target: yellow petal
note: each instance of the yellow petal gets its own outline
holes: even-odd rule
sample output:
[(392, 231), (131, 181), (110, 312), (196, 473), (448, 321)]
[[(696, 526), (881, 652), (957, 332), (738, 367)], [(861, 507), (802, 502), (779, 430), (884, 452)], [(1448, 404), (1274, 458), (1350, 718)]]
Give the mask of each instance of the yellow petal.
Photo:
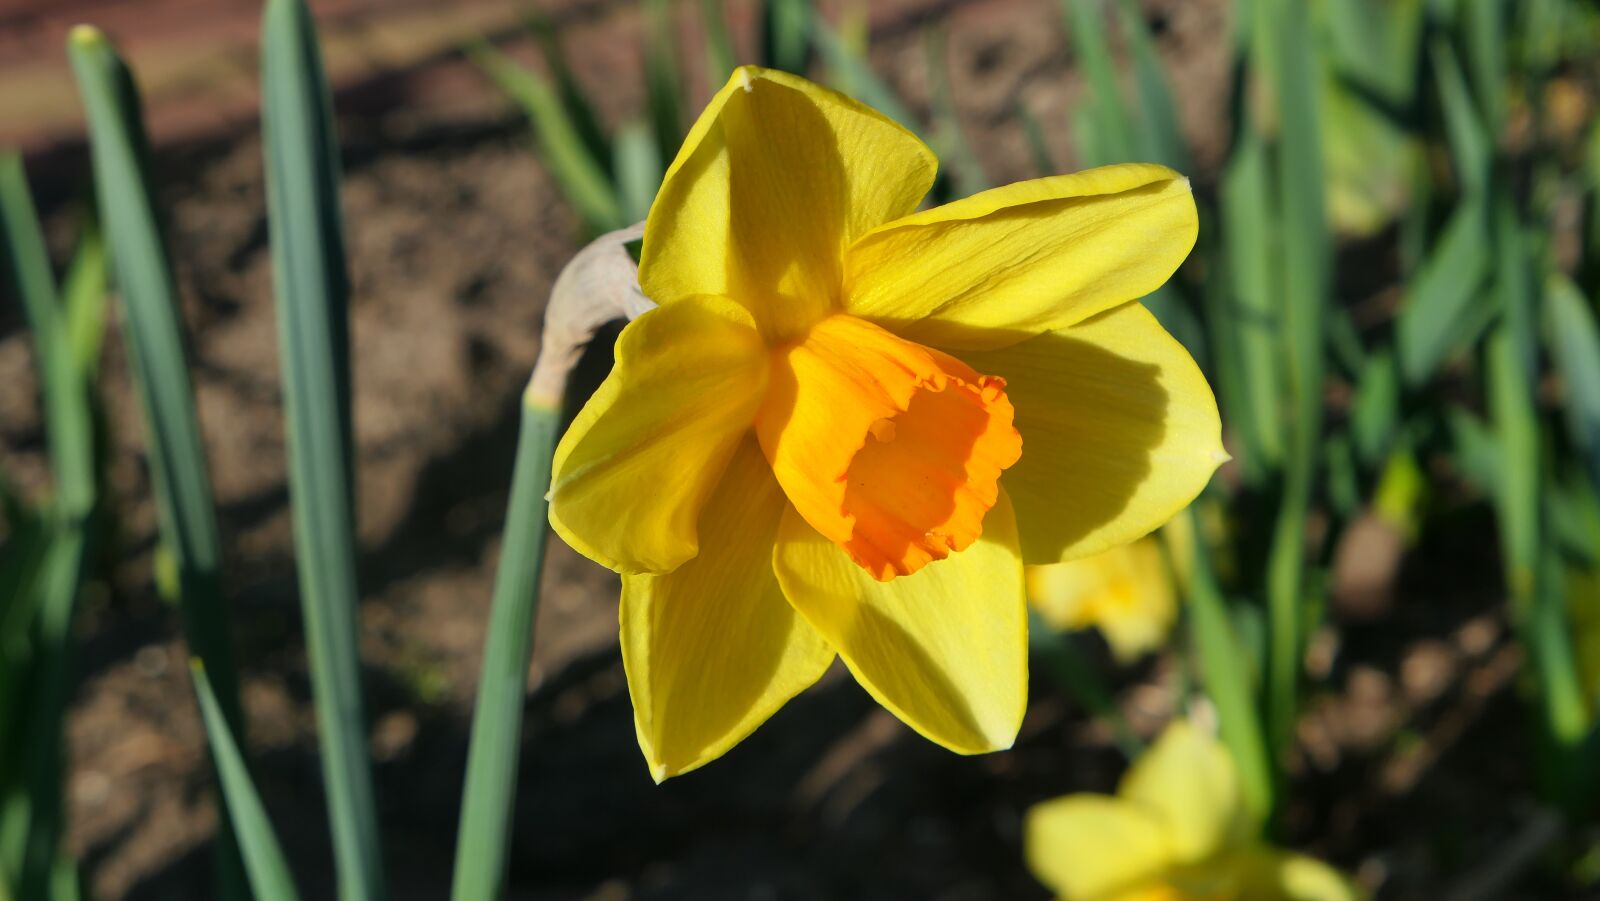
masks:
[(1287, 852), (1264, 844), (1251, 843), (1191, 865), (1175, 867), (1168, 873), (1168, 883), (1173, 889), (1170, 899), (1250, 899), (1254, 901), (1363, 901), (1365, 894), (1339, 872), (1315, 859)]
[(691, 770), (719, 757), (825, 672), (835, 654), (785, 600), (772, 570), (773, 545), (787, 503), (752, 436), (742, 443), (700, 515), (704, 551), (668, 575), (624, 575), (621, 609), (621, 643), (640, 744), (656, 782)]
[(1367, 895), (1341, 873), (1323, 862), (1303, 855), (1280, 853), (1276, 869), (1277, 897), (1287, 901), (1362, 901)]
[(748, 66), (738, 69), (698, 119), (669, 170), (647, 218), (640, 270), (640, 287), (656, 302), (666, 304), (685, 296), (710, 293), (734, 297), (751, 308), (768, 337), (790, 337), (839, 303), (843, 249), (867, 230), (914, 210), (933, 182), (937, 160), (919, 139), (881, 114), (846, 97), (790, 74)]
[(777, 574), (787, 599), (836, 650), (863, 687), (884, 706), (923, 736), (960, 754), (984, 753), (1012, 745), (1025, 708), (1027, 686), (1026, 619), (1021, 567), (1011, 506), (1003, 492), (983, 523), (983, 536), (969, 547), (908, 575), (880, 582), (791, 510), (785, 517), (775, 558)]
[(1161, 824), (1144, 811), (1121, 800), (1099, 795), (1077, 794), (1036, 805), (1027, 812), (1024, 822), (1025, 859), (1035, 877), (1069, 901), (1117, 897), (1159, 880), (1170, 864), (1169, 851)]
[(1117, 796), (1143, 809), (1163, 824), (1176, 863), (1192, 863), (1203, 860), (1247, 838), (1247, 826), (1236, 769), (1225, 748), (1214, 738), (1202, 732), (1184, 720), (1175, 720), (1124, 776)]
[(875, 321), (913, 341), (954, 349), (986, 349), (1006, 346), (1040, 333), (1062, 328), (1150, 293), (1166, 281), (1192, 249), (1197, 233), (1197, 216), (1188, 180), (1168, 168), (1147, 164), (1123, 164), (1003, 186), (892, 222), (861, 237), (846, 253), (846, 311)]
[(1119, 661), (1128, 662), (1164, 643), (1177, 614), (1176, 596), (1159, 546), (1154, 539), (1145, 539), (1072, 561), (1027, 568), (1029, 600), (1047, 621), (1061, 629), (1099, 628)]
[(623, 329), (617, 343), (615, 368), (578, 415), (558, 446), (553, 463), (550, 520), (557, 533), (579, 552), (612, 569), (625, 572), (668, 572), (697, 554), (696, 522), (729, 457), (750, 428), (764, 393), (769, 355), (747, 312), (724, 298), (698, 297), (646, 313)]
[(1082, 557), (1144, 536), (1192, 502), (1227, 456), (1222, 448), (1218, 410), (1212, 391), (1187, 351), (1164, 331), (1147, 310), (1131, 303), (1079, 324), (999, 351), (963, 353), (961, 358), (976, 370), (1004, 378), (1024, 447), (1021, 460), (1002, 475), (1002, 484), (1015, 500), (1025, 562), (1041, 564)]

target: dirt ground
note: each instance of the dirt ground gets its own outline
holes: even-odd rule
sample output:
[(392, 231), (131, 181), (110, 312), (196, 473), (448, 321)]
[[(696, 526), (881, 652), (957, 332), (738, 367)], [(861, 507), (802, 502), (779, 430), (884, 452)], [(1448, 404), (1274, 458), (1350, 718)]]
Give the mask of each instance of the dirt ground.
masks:
[[(535, 357), (544, 292), (573, 248), (578, 225), (536, 160), (521, 121), (461, 63), (446, 58), (393, 83), (345, 92), (340, 100), (351, 267), (361, 535), (362, 647), (387, 864), (398, 899), (446, 896), (471, 700), (509, 478), (520, 388)], [(837, 670), (715, 765), (655, 787), (637, 750), (616, 639), (616, 578), (553, 540), (528, 694), (512, 870), (513, 898), (1045, 898), (1021, 866), (1020, 816), (1029, 804), (1071, 791), (1110, 790), (1123, 765), (1109, 738), (1041, 676), (1015, 751), (978, 758), (958, 758), (909, 733)], [(1527, 782), (1533, 752), (1515, 695), (1520, 663), (1499, 617), (1492, 563), (1494, 537), (1484, 509), (1467, 505), (1405, 563), (1395, 605), (1362, 622), (1334, 620), (1312, 644), (1313, 698), (1303, 721), (1290, 833), (1299, 847), (1346, 868), (1389, 899), (1438, 899), (1539, 824)], [(159, 148), (156, 165), (192, 343), (199, 403), (228, 553), (227, 586), (257, 777), (307, 898), (331, 898), (332, 876), (291, 548), (259, 142), (249, 130)], [(70, 716), (70, 842), (98, 899), (209, 898), (214, 808), (175, 615), (151, 586), (154, 529), (138, 417), (114, 334), (99, 388), (112, 435), (116, 533), (81, 613), (81, 681)], [(995, 182), (1032, 176), (1015, 109), (1019, 100), (1047, 123), (1056, 154), (1067, 163), (1066, 114), (1079, 89), (1049, 0), (891, 3), (874, 9), (874, 61), (917, 110), (927, 106), (923, 25), (944, 24), (963, 125)], [(1225, 18), (1218, 2), (1147, 3), (1198, 157), (1201, 190), (1224, 152)], [(0, 307), (0, 466), (26, 486), (43, 482), (35, 383), (18, 311)], [(609, 118), (638, 105), (633, 50), (641, 22), (626, 3), (572, 15), (566, 32), (581, 79), (606, 88)], [(1085, 638), (1137, 727), (1153, 732), (1172, 707), (1178, 675), (1157, 664), (1117, 672), (1093, 639)], [(56, 250), (70, 248), (74, 202), (69, 180), (41, 184)], [(1562, 897), (1536, 866), (1505, 897)], [(57, 174), (81, 171), (83, 158), (63, 150), (46, 167)]]

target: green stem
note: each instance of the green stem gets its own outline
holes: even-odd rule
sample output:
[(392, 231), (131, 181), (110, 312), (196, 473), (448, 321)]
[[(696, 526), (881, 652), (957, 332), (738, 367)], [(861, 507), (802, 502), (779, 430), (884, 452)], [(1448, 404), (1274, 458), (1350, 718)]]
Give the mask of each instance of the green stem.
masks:
[(525, 399), (503, 547), (499, 561), (474, 715), (458, 834), (452, 898), (456, 901), (491, 901), (502, 896), (504, 887), (524, 699), (547, 535), (546, 515), (553, 449), (562, 417), (557, 407)]
[(1274, 792), (1273, 769), (1269, 761), (1262, 726), (1253, 697), (1250, 677), (1243, 665), (1245, 655), (1229, 621), (1226, 604), (1215, 577), (1195, 512), (1192, 508), (1182, 515), (1190, 517), (1194, 539), (1187, 586), (1189, 622), (1194, 646), (1198, 652), (1200, 674), (1208, 695), (1217, 707), (1221, 737), (1239, 769), (1245, 803), (1256, 822), (1264, 822), (1272, 809)]

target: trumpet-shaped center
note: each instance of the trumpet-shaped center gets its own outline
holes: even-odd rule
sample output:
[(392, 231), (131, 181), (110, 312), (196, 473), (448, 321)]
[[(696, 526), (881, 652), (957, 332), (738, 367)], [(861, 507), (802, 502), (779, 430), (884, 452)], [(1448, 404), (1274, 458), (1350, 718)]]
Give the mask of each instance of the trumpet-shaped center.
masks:
[(804, 519), (881, 582), (916, 571), (928, 563), (966, 548), (981, 535), (983, 518), (996, 501), (999, 475), (1020, 458), (1021, 441), (1002, 379), (981, 375), (951, 356), (898, 337), (862, 319), (839, 313), (820, 320), (799, 338), (774, 349), (768, 394), (757, 416), (756, 431), (763, 450), (789, 500)]

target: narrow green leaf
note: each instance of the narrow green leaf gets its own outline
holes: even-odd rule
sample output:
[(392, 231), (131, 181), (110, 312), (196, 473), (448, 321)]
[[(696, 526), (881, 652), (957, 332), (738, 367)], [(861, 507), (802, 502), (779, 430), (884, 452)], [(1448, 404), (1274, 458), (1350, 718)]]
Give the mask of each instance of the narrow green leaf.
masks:
[[(7, 483), (5, 494), (5, 520), (9, 528), (6, 540), (0, 547), (0, 661), (20, 662), (30, 654), (33, 621), (38, 609), (39, 593), (32, 587), (50, 539), (49, 521), (34, 511), (22, 507)], [(4, 763), (4, 751), (8, 742), (16, 739), (15, 731), (0, 733), (0, 763)], [(12, 771), (0, 767), (0, 788)], [(14, 689), (15, 684), (0, 684), (0, 691)], [(1, 726), (7, 721), (0, 718)]]
[(34, 623), (40, 605), (39, 574), (49, 550), (51, 534), (46, 521), (22, 508), (8, 488), (0, 499), (5, 500), (6, 540), (0, 544), (0, 881), (21, 873), (33, 805), (29, 801), (30, 776), (21, 763), (36, 756), (31, 747), (43, 739), (28, 730), (28, 706), (37, 696), (29, 676), (42, 648), (36, 644)]
[(1400, 274), (1405, 281), (1412, 279), (1426, 257), (1428, 248), (1433, 239), (1434, 213), (1441, 191), (1425, 153), (1413, 153), (1407, 169), (1408, 183), (1406, 193), (1409, 203), (1402, 215), (1398, 229), (1398, 251)]
[(77, 864), (65, 854), (57, 855), (52, 870), (49, 891), (50, 901), (80, 901), (82, 894)]
[(1358, 382), (1350, 413), (1351, 438), (1359, 461), (1369, 470), (1374, 469), (1385, 460), (1400, 424), (1400, 383), (1398, 370), (1393, 353), (1386, 348), (1369, 356)]
[(1042, 126), (1038, 118), (1020, 101), (1016, 108), (1016, 114), (1022, 126), (1034, 167), (1039, 177), (1053, 176), (1059, 173)]
[(267, 0), (262, 27), (262, 106), (269, 220), (289, 456), (289, 478), (299, 580), (340, 896), (345, 899), (379, 898), (386, 894), (367, 743), (359, 658), (348, 310), (349, 291), (338, 189), (340, 174), (331, 106), (313, 20), (303, 0)]
[(678, 73), (675, 46), (676, 39), (671, 0), (645, 0), (646, 37), (644, 59), (647, 103), (661, 158), (669, 159), (675, 156), (686, 132), (682, 83)]
[[(1196, 511), (1193, 507), (1179, 515), (1188, 517), (1194, 538), (1190, 552), (1185, 590), (1192, 641), (1197, 655), (1199, 671), (1209, 697), (1217, 707), (1220, 734), (1239, 770), (1245, 805), (1258, 822), (1264, 822), (1273, 806), (1274, 777), (1264, 733), (1254, 700), (1254, 692), (1245, 663), (1247, 656), (1230, 622), (1226, 603), (1218, 586)], [(1179, 547), (1169, 544), (1169, 553), (1182, 553)]]
[(1277, 155), (1283, 238), (1284, 322), (1289, 342), (1289, 367), (1299, 432), (1310, 436), (1319, 424), (1321, 409), (1323, 328), (1330, 284), (1329, 249), (1332, 245), (1325, 215), (1318, 90), (1315, 83), (1316, 45), (1303, 3), (1297, 0), (1278, 0), (1283, 44), (1306, 49), (1280, 56), (1279, 87), (1280, 144)]
[(577, 79), (569, 64), (557, 25), (542, 13), (534, 12), (531, 27), (554, 83), (554, 91), (575, 135), (580, 140), (590, 159), (598, 161), (603, 168), (611, 154), (610, 140), (598, 116), (598, 105), (589, 97), (585, 88)]
[(731, 36), (728, 29), (721, 0), (700, 0), (702, 32), (706, 43), (706, 61), (708, 80), (714, 89), (728, 78), (737, 64)]
[(1559, 747), (1576, 747), (1588, 733), (1593, 718), (1584, 697), (1578, 673), (1578, 660), (1573, 650), (1573, 630), (1566, 616), (1565, 576), (1555, 546), (1542, 548), (1541, 597), (1534, 611), (1530, 637), (1547, 728)]
[(1357, 376), (1366, 369), (1368, 356), (1360, 332), (1347, 308), (1337, 306), (1329, 309), (1325, 327), (1327, 334), (1327, 346), (1330, 362), (1352, 376)]
[(59, 846), (63, 833), (64, 738), (63, 723), (70, 695), (73, 653), (71, 626), (88, 557), (87, 530), (78, 522), (60, 522), (49, 529), (36, 577), (30, 584), (37, 597), (34, 647), (20, 727), (24, 742), (18, 754), (16, 792), (8, 803), (0, 849), (0, 865), (16, 877), (18, 898), (46, 898), (63, 849)]
[[(808, 67), (816, 18), (810, 0), (765, 0), (762, 4), (761, 39), (761, 59), (764, 66), (802, 75)], [(861, 99), (861, 94), (852, 94)]]
[(1422, 33), (1427, 17), (1428, 0), (1343, 0), (1323, 6), (1334, 67), (1341, 79), (1376, 97), (1391, 108), (1402, 109), (1411, 106), (1419, 82), (1417, 69)]
[(96, 501), (93, 423), (87, 377), (73, 350), (66, 313), (58, 295), (42, 233), (19, 155), (0, 152), (0, 263), (9, 272), (32, 333), (42, 395), (45, 431), (56, 491), (47, 517), (33, 534), (19, 521), (15, 548), (9, 542), (5, 550), (22, 552), (20, 557), (6, 560), (17, 583), (5, 586), (0, 609), (0, 727), (21, 737), (21, 746), (0, 745), (0, 795), (8, 795), (0, 842), (0, 878), (15, 876), (20, 897), (44, 897), (49, 891), (62, 856), (63, 717), (71, 690), (71, 623), (86, 570), (89, 517)]
[(1465, 480), (1493, 498), (1501, 493), (1502, 451), (1488, 424), (1471, 412), (1459, 406), (1452, 406), (1445, 413), (1445, 424), (1450, 437), (1451, 455), (1455, 466)]
[[(1201, 287), (1207, 333), (1211, 355), (1213, 382), (1231, 448), (1239, 465), (1242, 481), (1253, 487), (1263, 484), (1268, 473), (1260, 448), (1263, 442), (1249, 414), (1251, 385), (1246, 376), (1241, 345), (1243, 332), (1233, 294), (1232, 275), (1224, 264), (1213, 277), (1205, 279)], [(1222, 260), (1222, 239), (1216, 230), (1202, 226), (1200, 237), (1202, 259)]]
[(578, 128), (569, 115), (558, 94), (545, 78), (522, 67), (486, 42), (479, 41), (466, 46), (467, 56), (510, 97), (523, 107), (535, 131), (542, 155), (558, 185), (591, 230), (598, 233), (621, 227), (624, 223), (620, 206), (603, 164), (591, 155)]
[(1223, 174), (1220, 194), (1222, 231), (1227, 271), (1229, 327), (1236, 341), (1244, 407), (1231, 416), (1248, 442), (1246, 452), (1256, 465), (1270, 470), (1280, 467), (1284, 456), (1282, 383), (1278, 341), (1281, 321), (1277, 284), (1279, 256), (1273, 243), (1281, 238), (1272, 211), (1270, 177), (1266, 151), (1255, 131), (1245, 131)]
[(1293, 740), (1304, 627), (1300, 618), (1307, 585), (1307, 524), (1316, 471), (1323, 410), (1323, 330), (1329, 299), (1331, 242), (1325, 215), (1317, 41), (1311, 30), (1306, 5), (1300, 0), (1275, 0), (1272, 17), (1280, 48), (1295, 48), (1277, 55), (1276, 81), (1279, 119), (1278, 186), (1282, 213), (1284, 357), (1292, 415), (1283, 494), (1269, 554), (1268, 589), (1270, 648), (1267, 687), (1267, 733), (1277, 761)]
[(250, 885), (258, 901), (293, 901), (298, 897), (293, 880), (270, 821), (249, 773), (248, 767), (213, 691), (203, 665), (197, 660), (192, 660), (191, 671), (209, 744), (214, 755), (222, 789), (226, 796), (228, 812), (239, 840)]
[(27, 185), (21, 158), (13, 152), (0, 153), (0, 250), (32, 331), (43, 399), (43, 409), (50, 462), (56, 483), (57, 503), (63, 516), (76, 519), (87, 515), (95, 494), (92, 426), (87, 386), (71, 344), (65, 313), (59, 297), (39, 222)]
[(1483, 290), (1489, 272), (1491, 251), (1486, 206), (1480, 202), (1471, 202), (1455, 210), (1446, 224), (1439, 240), (1408, 286), (1396, 320), (1397, 353), (1406, 384), (1415, 387), (1430, 379), (1444, 360), (1468, 347), (1477, 337), (1486, 316), (1493, 308)]
[(1137, 147), (1142, 159), (1164, 164), (1182, 172), (1190, 172), (1192, 164), (1165, 72), (1140, 8), (1133, 0), (1119, 0), (1123, 33), (1131, 60), (1137, 99), (1138, 136)]
[(1507, 25), (1504, 0), (1458, 0), (1469, 68), (1477, 106), (1491, 134), (1498, 134), (1505, 120), (1506, 60), (1505, 41)]
[(1535, 246), (1525, 230), (1514, 186), (1504, 180), (1494, 183), (1491, 227), (1495, 253), (1495, 286), (1499, 304), (1500, 322), (1506, 325), (1531, 405), (1538, 379), (1538, 330), (1540, 297), (1536, 294), (1533, 273), (1535, 262)]
[(1115, 153), (1109, 147), (1092, 106), (1088, 104), (1077, 104), (1068, 111), (1071, 128), (1070, 137), (1078, 168), (1089, 168), (1107, 164), (1116, 159)]
[(1435, 40), (1430, 51), (1437, 75), (1448, 140), (1462, 193), (1469, 199), (1481, 198), (1486, 194), (1493, 150), (1493, 139), (1472, 99), (1465, 77), (1449, 44), (1441, 40)]
[(1132, 125), (1124, 114), (1126, 106), (1119, 89), (1110, 51), (1112, 44), (1101, 0), (1060, 0), (1066, 27), (1076, 63), (1086, 82), (1087, 94), (1084, 103), (1088, 108), (1106, 156), (1095, 164), (1131, 161), (1134, 157), (1135, 145)]
[(1569, 438), (1582, 457), (1592, 485), (1600, 491), (1600, 332), (1592, 309), (1574, 284), (1564, 276), (1551, 276), (1546, 289), (1544, 305), (1546, 340), (1566, 393), (1563, 411)]
[(648, 126), (638, 121), (626, 124), (618, 130), (615, 147), (616, 157), (614, 164), (617, 180), (617, 191), (626, 221), (637, 222), (644, 220), (659, 188), (664, 174), (661, 158)]
[(474, 713), (460, 823), (458, 827), (452, 898), (456, 901), (494, 901), (504, 894), (523, 707), (546, 539), (547, 497), (554, 445), (560, 431), (561, 411), (525, 400), (503, 545), (497, 572)]
[(931, 97), (932, 145), (941, 162), (941, 166), (952, 179), (957, 196), (967, 196), (986, 189), (991, 185), (975, 153), (967, 142), (961, 129), (947, 72), (944, 33), (937, 25), (925, 31), (925, 46)]
[(1560, 480), (1547, 487), (1544, 496), (1546, 522), (1551, 539), (1559, 546), (1567, 561), (1594, 568), (1600, 566), (1600, 499), (1581, 467), (1566, 467)]
[(1568, 0), (1525, 0), (1518, 5), (1521, 14), (1519, 31), (1524, 37), (1522, 51), (1522, 63), (1532, 76), (1543, 79), (1561, 63), (1563, 28), (1570, 24)]
[(1590, 126), (1585, 144), (1582, 162), (1581, 181), (1586, 193), (1581, 250), (1582, 255), (1578, 271), (1580, 282), (1586, 291), (1593, 293), (1600, 292), (1600, 119)]
[(68, 337), (74, 357), (86, 384), (93, 384), (101, 357), (109, 296), (107, 259), (104, 241), (91, 207), (91, 215), (85, 216), (78, 246), (63, 280), (62, 297)]
[(205, 662), (225, 713), (237, 729), (240, 722), (237, 684), (220, 583), (221, 547), (208, 471), (193, 398), (176, 295), (147, 178), (147, 146), (133, 77), (106, 38), (91, 26), (78, 26), (68, 37), (68, 52), (88, 118), (93, 167), (99, 191), (100, 219), (107, 234), (124, 311), (123, 322), (136, 387), (144, 416), (162, 543), (171, 553), (178, 572), (182, 621), (190, 652)]
[(1356, 455), (1352, 438), (1348, 431), (1336, 431), (1328, 436), (1319, 449), (1326, 469), (1326, 493), (1330, 507), (1339, 518), (1348, 519), (1358, 512), (1362, 504)]
[[(821, 59), (838, 83), (845, 83), (853, 87), (852, 96), (912, 131), (922, 135), (920, 123), (901, 102), (895, 92), (874, 73), (865, 57), (855, 52), (820, 16), (810, 11), (807, 3), (795, 4), (804, 11), (812, 41)], [(779, 0), (770, 9), (784, 8), (785, 4)]]
[(1534, 581), (1539, 544), (1539, 451), (1538, 428), (1530, 387), (1511, 328), (1502, 323), (1492, 332), (1487, 345), (1491, 418), (1499, 452), (1500, 465), (1497, 496), (1498, 520), (1507, 578), (1515, 611), (1525, 617), (1536, 593)]

